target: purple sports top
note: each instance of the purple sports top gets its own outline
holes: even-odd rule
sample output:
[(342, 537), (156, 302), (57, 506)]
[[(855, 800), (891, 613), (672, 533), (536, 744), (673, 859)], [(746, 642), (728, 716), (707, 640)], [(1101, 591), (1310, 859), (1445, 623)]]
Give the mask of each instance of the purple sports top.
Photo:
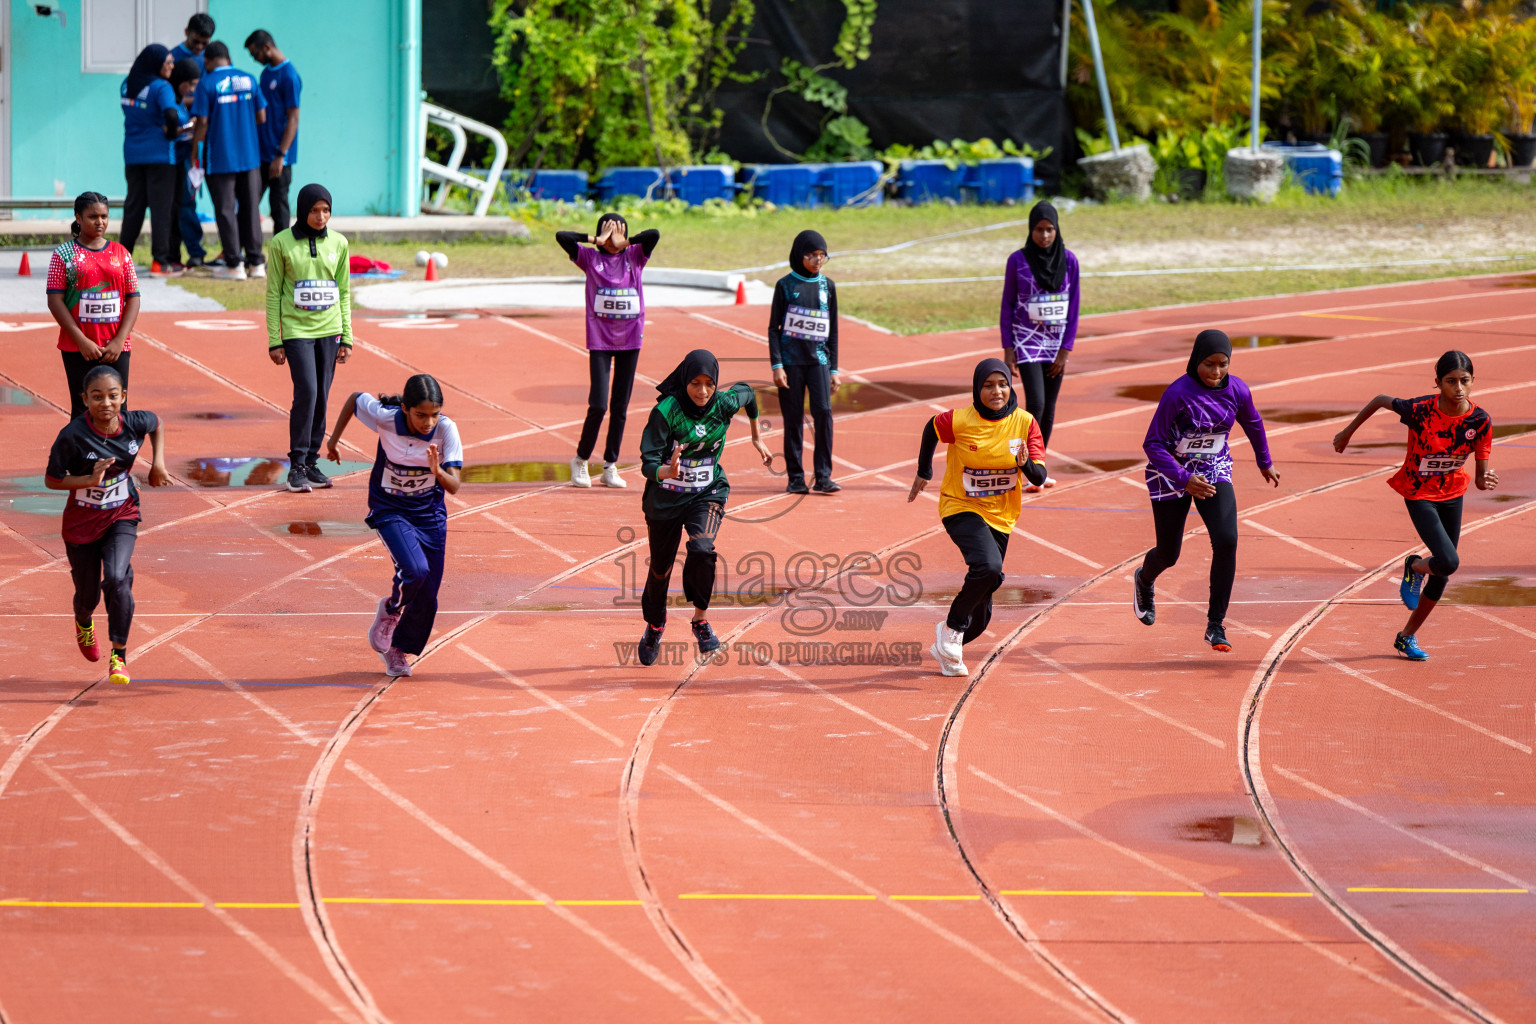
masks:
[[(1079, 316), (1080, 285), (1078, 260), (1069, 249), (1066, 253), (1066, 274), (1059, 292), (1047, 296), (1034, 277), (1022, 250), (1018, 249), (1009, 256), (1005, 272), (1000, 317), (1001, 338), (1004, 350), (1014, 350), (1018, 362), (1053, 362), (1060, 350), (1073, 351)], [(1032, 305), (1042, 319), (1032, 318), (1030, 311)]]
[(641, 244), (634, 243), (618, 253), (611, 254), (589, 246), (579, 246), (575, 261), (585, 275), (586, 343), (589, 350), (598, 351), (639, 350), (642, 344), (645, 310), (641, 277), (648, 259)]
[(1259, 468), (1273, 466), (1262, 418), (1254, 405), (1249, 387), (1238, 377), (1228, 375), (1226, 388), (1212, 390), (1186, 373), (1173, 382), (1161, 397), (1144, 439), (1144, 450), (1147, 456), (1146, 483), (1152, 500), (1168, 500), (1183, 497), (1190, 476), (1197, 472), (1212, 484), (1231, 481), (1233, 461), (1227, 437), (1235, 422), (1240, 422), (1254, 450)]

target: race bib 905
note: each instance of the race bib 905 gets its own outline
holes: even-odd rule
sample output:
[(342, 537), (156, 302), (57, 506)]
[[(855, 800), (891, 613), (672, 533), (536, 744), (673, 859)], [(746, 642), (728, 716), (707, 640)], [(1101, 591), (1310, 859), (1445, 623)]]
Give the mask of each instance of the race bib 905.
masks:
[(693, 459), (679, 459), (678, 476), (660, 481), (662, 487), (671, 491), (684, 492), (700, 491), (706, 488), (714, 481), (714, 459), (710, 457)]
[(1176, 447), (1176, 453), (1181, 456), (1213, 455), (1219, 453), (1226, 445), (1227, 434), (1222, 432), (1181, 437)]
[(103, 481), (100, 486), (80, 488), (74, 492), (74, 499), (77, 506), (96, 509), (109, 509), (121, 506), (128, 500), (129, 494), (128, 474), (122, 473), (117, 476)]
[(336, 281), (331, 279), (312, 279), (299, 281), (294, 284), (293, 301), (297, 309), (308, 311), (322, 311), (333, 307), (339, 300), (339, 289)]
[(595, 290), (592, 302), (592, 312), (594, 316), (607, 319), (633, 319), (640, 316), (640, 302), (638, 290), (633, 288), (600, 288)]
[(121, 320), (122, 302), (120, 294), (115, 289), (80, 293), (77, 316), (80, 323), (117, 323)]
[(965, 495), (969, 497), (991, 497), (1007, 493), (1016, 488), (1019, 469), (1015, 466), (1002, 468), (982, 468), (964, 467), (962, 481)]
[(429, 494), (439, 486), (436, 477), (427, 467), (403, 467), (386, 461), (382, 468), (380, 483), (382, 489), (385, 493), (399, 497), (415, 497)]
[(1042, 324), (1063, 324), (1067, 320), (1069, 305), (1069, 294), (1065, 292), (1042, 294), (1036, 295), (1027, 300), (1026, 309), (1029, 319)]
[(1468, 455), (1453, 455), (1439, 454), (1437, 455), (1425, 456), (1421, 458), (1418, 471), (1422, 474), (1440, 475), (1454, 472), (1461, 469), (1467, 460)]
[(828, 312), (792, 305), (787, 308), (784, 322), (783, 333), (787, 336), (800, 339), (822, 342), (830, 339), (830, 318)]

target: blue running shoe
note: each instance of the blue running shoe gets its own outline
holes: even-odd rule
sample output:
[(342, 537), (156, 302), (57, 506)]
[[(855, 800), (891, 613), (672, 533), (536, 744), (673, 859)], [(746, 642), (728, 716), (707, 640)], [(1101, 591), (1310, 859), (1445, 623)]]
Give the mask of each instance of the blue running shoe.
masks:
[(647, 624), (642, 638), (638, 646), (638, 658), (641, 664), (645, 666), (653, 665), (658, 658), (663, 629)]
[(1402, 579), (1400, 585), (1400, 594), (1402, 602), (1409, 610), (1416, 610), (1419, 604), (1420, 594), (1425, 574), (1416, 572), (1412, 568), (1413, 563), (1417, 559), (1418, 555), (1409, 555), (1405, 561)]
[(1417, 662), (1428, 661), (1429, 655), (1418, 644), (1415, 635), (1408, 635), (1398, 634), (1393, 645), (1396, 650), (1409, 660)]
[(720, 641), (706, 620), (695, 620), (690, 623), (693, 634), (697, 642), (699, 653), (703, 655), (711, 654), (720, 648)]

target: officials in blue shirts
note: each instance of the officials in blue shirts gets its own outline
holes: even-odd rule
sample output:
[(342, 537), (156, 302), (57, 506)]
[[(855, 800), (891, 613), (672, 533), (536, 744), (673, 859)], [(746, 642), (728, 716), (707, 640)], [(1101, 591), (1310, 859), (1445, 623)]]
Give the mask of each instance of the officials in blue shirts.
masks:
[(224, 265), (212, 268), (215, 277), (243, 280), (249, 276), (263, 279), (266, 275), (262, 250), (263, 239), (259, 203), (261, 193), (258, 125), (266, 120), (266, 104), (255, 78), (231, 65), (228, 47), (216, 40), (205, 49), (205, 73), (193, 96), (194, 142), (206, 141), (206, 172), (220, 238), (224, 249)]
[(118, 241), (131, 252), (142, 229), (146, 207), (151, 214), (152, 275), (171, 275), (173, 261), (170, 251), (171, 227), (175, 202), (175, 177), (174, 140), (180, 130), (179, 110), (169, 80), (173, 63), (167, 48), (156, 43), (143, 48), (119, 90), (124, 119), (124, 155), (127, 190)]
[(246, 39), (245, 46), (250, 56), (265, 67), (260, 76), (260, 90), (267, 103), (267, 116), (259, 131), (263, 190), (270, 193), (269, 205), (275, 233), (288, 228), (291, 222), (289, 195), (293, 167), (297, 157), (297, 137), (300, 115), (301, 78), (267, 31), (258, 29)]
[(195, 13), (190, 17), (184, 33), (184, 41), (175, 45), (170, 52), (174, 60), (193, 59), (196, 63), (200, 75), (205, 70), (203, 54), (215, 31), (215, 21), (205, 13)]
[(175, 170), (175, 211), (170, 248), (173, 262), (180, 260), (182, 244), (186, 247), (187, 256), (184, 266), (188, 268), (202, 266), (206, 255), (202, 242), (203, 232), (197, 213), (197, 189), (192, 188), (188, 176), (193, 157), (191, 101), (202, 74), (199, 62), (188, 57), (177, 61), (171, 75), (170, 82), (178, 104), (178, 113), (183, 129), (174, 143)]

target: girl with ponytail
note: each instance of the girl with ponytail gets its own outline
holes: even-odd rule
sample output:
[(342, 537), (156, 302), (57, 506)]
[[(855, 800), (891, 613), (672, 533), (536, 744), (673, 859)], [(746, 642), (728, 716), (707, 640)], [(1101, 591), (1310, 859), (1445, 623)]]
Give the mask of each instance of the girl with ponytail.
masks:
[(140, 301), (136, 272), (129, 249), (106, 238), (109, 218), (107, 196), (88, 190), (75, 198), (70, 240), (59, 245), (50, 257), (46, 283), (48, 309), (60, 327), (57, 344), (62, 356), (71, 400), (71, 418), (78, 418), (86, 411), (82, 396), (86, 373), (95, 366), (107, 365), (116, 370), (125, 391), (128, 386), (132, 328), (138, 316)]

